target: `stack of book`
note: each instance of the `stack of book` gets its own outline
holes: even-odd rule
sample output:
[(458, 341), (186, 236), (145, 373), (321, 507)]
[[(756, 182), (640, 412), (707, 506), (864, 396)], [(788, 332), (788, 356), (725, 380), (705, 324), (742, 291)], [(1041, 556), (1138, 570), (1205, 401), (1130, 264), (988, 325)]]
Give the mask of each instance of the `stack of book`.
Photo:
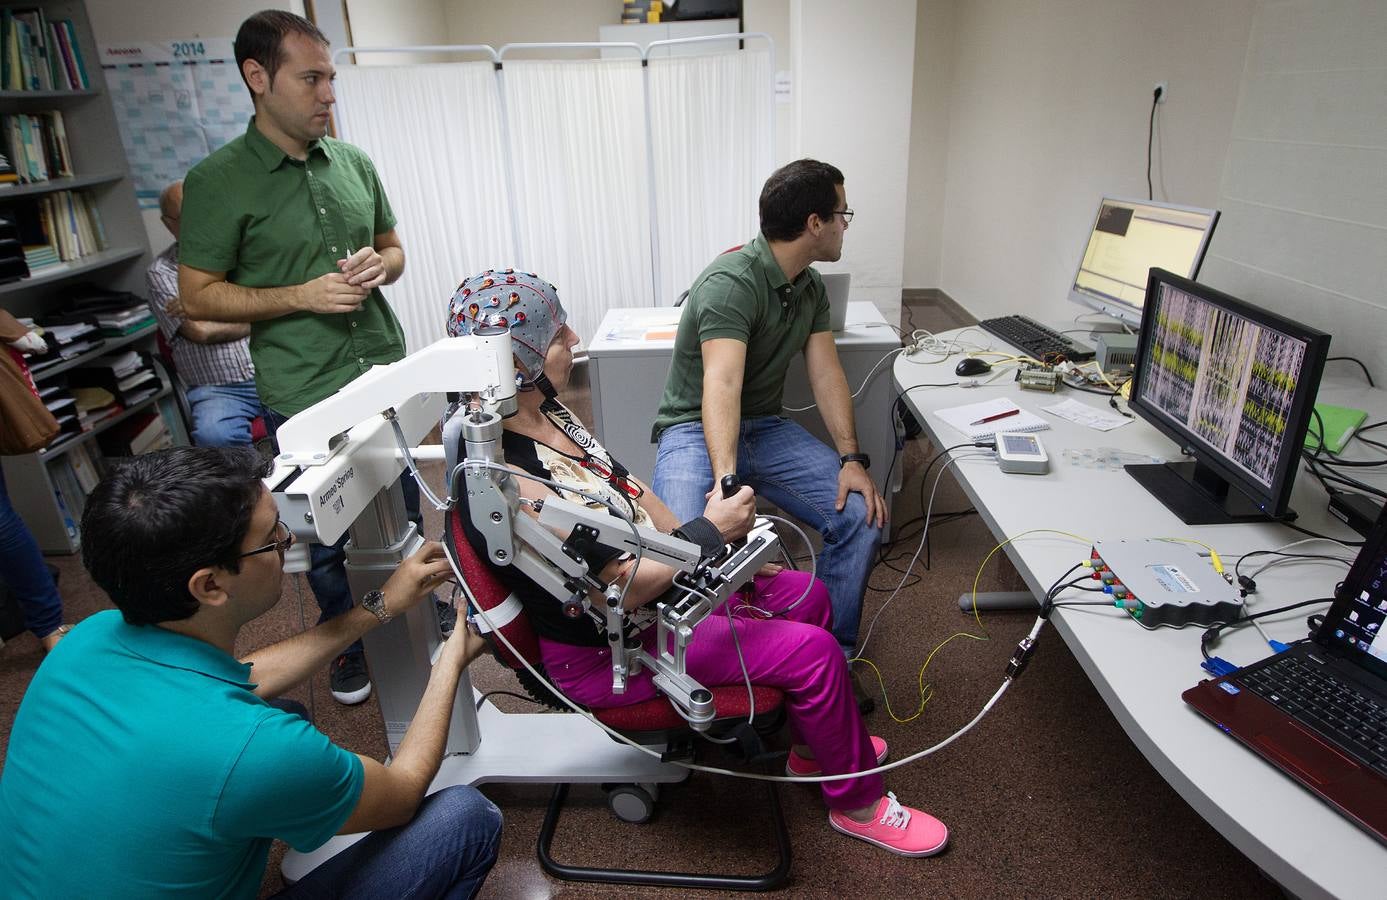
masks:
[(123, 352), (98, 358), (88, 364), (75, 369), (68, 376), (69, 384), (73, 386), (81, 417), (85, 396), (95, 416), (92, 424), (104, 418), (105, 404), (100, 404), (103, 394), (110, 396), (110, 402), (118, 407), (117, 411), (130, 408), (156, 395), (163, 386), (149, 359), (133, 349)]
[(31, 114), (21, 114), (0, 116), (0, 136), (7, 151), (3, 155), (14, 176), (9, 178), (0, 168), (0, 184), (29, 183), (43, 182), (55, 177), (68, 177), (73, 175), (71, 156), (62, 115), (58, 110)]
[(14, 281), (28, 276), (29, 270), (26, 253), (22, 244), (18, 227), (12, 218), (0, 214), (0, 283)]
[(109, 457), (121, 457), (138, 455), (156, 450), (167, 449), (173, 445), (172, 437), (162, 417), (154, 411), (136, 415), (108, 430), (97, 438), (104, 454)]
[(72, 21), (67, 19), (49, 22), (42, 8), (21, 8), (6, 8), (0, 15), (0, 90), (87, 90), (90, 84)]
[(31, 271), (37, 271), (45, 265), (55, 264), (54, 259), (65, 262), (79, 259), (106, 248), (106, 237), (94, 197), (87, 191), (57, 191), (31, 198), (20, 198), (12, 208)]
[[(69, 319), (45, 317), (42, 327), (42, 335), (49, 348), (48, 352), (29, 358), (29, 365), (32, 373), (37, 377), (47, 368), (60, 362), (100, 348), (104, 343), (94, 318), (69, 320)], [(20, 319), (24, 323), (32, 326), (32, 320)]]
[(111, 337), (117, 337), (131, 334), (155, 323), (156, 319), (147, 303), (139, 301), (125, 308), (97, 313), (96, 320), (102, 334)]
[(54, 440), (61, 440), (63, 435), (80, 433), (81, 429), (78, 419), (75, 401), (68, 389), (65, 381), (58, 380), (37, 385), (39, 396), (49, 411), (56, 419), (60, 427), (59, 437)]

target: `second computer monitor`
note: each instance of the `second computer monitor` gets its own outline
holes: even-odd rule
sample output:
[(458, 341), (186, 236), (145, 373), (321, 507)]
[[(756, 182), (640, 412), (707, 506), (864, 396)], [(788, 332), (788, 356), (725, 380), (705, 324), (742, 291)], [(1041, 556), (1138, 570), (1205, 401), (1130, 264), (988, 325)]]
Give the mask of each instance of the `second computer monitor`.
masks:
[(1145, 312), (1131, 385), (1130, 408), (1173, 440), (1194, 461), (1125, 467), (1130, 473), (1187, 524), (1211, 524), (1272, 518), (1291, 518), (1288, 504), (1330, 341), (1329, 335), (1158, 268), (1149, 275)]
[(1157, 267), (1192, 279), (1196, 278), (1219, 217), (1218, 211), (1149, 201), (1104, 197), (1101, 201), (1069, 293), (1070, 300), (1135, 326), (1140, 323), (1149, 270)]

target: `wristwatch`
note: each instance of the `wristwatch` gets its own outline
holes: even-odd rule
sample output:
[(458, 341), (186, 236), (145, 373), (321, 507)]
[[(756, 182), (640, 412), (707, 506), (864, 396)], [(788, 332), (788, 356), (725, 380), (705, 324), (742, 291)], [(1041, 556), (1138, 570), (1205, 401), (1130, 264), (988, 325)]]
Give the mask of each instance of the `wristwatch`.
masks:
[(870, 468), (870, 458), (868, 454), (864, 453), (849, 453), (840, 457), (840, 468), (851, 462), (859, 462), (865, 470)]
[(375, 615), (382, 625), (393, 619), (393, 615), (387, 611), (385, 604), (385, 598), (382, 590), (372, 590), (362, 597), (360, 604), (363, 608)]

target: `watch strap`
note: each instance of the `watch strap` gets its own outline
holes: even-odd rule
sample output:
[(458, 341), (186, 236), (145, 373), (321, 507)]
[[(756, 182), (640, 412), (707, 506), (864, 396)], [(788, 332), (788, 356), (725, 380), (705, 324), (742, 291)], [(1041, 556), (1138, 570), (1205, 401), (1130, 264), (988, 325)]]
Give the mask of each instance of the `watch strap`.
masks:
[(865, 470), (870, 468), (870, 456), (865, 453), (851, 453), (840, 456), (840, 468), (851, 462), (859, 462)]

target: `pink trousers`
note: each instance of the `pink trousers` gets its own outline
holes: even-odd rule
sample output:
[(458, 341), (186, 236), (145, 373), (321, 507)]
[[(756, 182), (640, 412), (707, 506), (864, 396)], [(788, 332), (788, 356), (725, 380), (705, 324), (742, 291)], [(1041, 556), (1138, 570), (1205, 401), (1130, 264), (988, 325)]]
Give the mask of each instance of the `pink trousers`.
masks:
[[(828, 591), (815, 579), (806, 598), (783, 618), (766, 619), (736, 607), (746, 601), (770, 613), (784, 610), (800, 597), (810, 579), (809, 573), (787, 570), (771, 577), (756, 577), (754, 589), (733, 597), (734, 622), (729, 622), (724, 607), (698, 625), (687, 652), (688, 675), (709, 687), (743, 684), (744, 679), (731, 632), (734, 624), (752, 684), (778, 688), (785, 693), (786, 711), (793, 738), (811, 747), (825, 775), (873, 769), (877, 764), (869, 736), (856, 706), (843, 653), (830, 631), (832, 613)], [(544, 666), (559, 687), (574, 700), (593, 709), (640, 703), (657, 695), (648, 670), (629, 680), (625, 694), (612, 695), (609, 649), (571, 645), (540, 638)], [(881, 775), (820, 783), (826, 803), (833, 810), (857, 809), (873, 803), (885, 793)], [(647, 650), (653, 651), (655, 628), (646, 635)]]

